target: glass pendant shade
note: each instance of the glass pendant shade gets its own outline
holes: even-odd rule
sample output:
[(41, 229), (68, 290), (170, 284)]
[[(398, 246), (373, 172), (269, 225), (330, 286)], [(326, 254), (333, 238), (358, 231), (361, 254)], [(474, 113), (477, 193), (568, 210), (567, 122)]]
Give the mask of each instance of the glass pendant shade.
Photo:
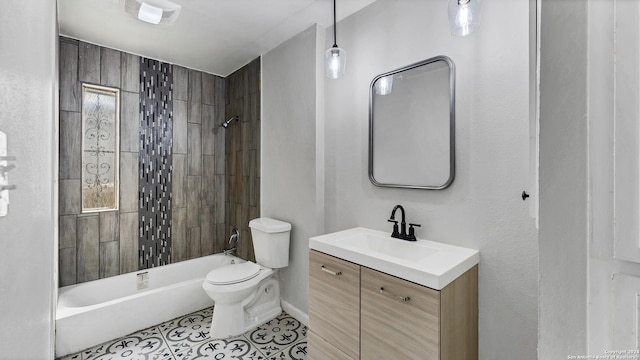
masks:
[(448, 11), (451, 33), (452, 35), (459, 36), (466, 36), (472, 33), (478, 29), (480, 25), (480, 6), (481, 0), (448, 0)]
[(333, 79), (337, 79), (343, 76), (345, 72), (346, 58), (346, 52), (344, 49), (337, 47), (332, 47), (327, 50), (325, 54), (325, 68), (327, 77)]
[(377, 80), (374, 85), (375, 91), (377, 95), (387, 95), (391, 93), (392, 92), (393, 80), (393, 75), (388, 75)]

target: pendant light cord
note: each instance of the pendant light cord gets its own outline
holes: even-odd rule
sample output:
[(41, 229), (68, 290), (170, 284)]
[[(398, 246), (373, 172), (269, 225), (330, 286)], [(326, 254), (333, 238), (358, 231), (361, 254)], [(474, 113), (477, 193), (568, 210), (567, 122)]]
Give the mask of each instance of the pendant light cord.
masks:
[(334, 27), (334, 42), (333, 47), (335, 48), (339, 47), (337, 45), (337, 34), (336, 15), (336, 0), (334, 0), (333, 3), (333, 9)]

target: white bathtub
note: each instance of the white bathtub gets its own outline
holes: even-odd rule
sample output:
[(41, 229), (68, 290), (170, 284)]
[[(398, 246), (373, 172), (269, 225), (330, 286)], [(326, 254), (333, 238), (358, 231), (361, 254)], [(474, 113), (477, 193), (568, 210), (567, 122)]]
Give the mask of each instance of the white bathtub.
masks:
[[(56, 357), (71, 354), (105, 342), (163, 322), (213, 305), (213, 301), (208, 297), (202, 288), (202, 283), (208, 272), (215, 268), (232, 262), (245, 262), (237, 257), (220, 254), (215, 254), (208, 256), (150, 269), (60, 288), (56, 314)], [(148, 288), (141, 290), (137, 290), (137, 275), (148, 271)]]

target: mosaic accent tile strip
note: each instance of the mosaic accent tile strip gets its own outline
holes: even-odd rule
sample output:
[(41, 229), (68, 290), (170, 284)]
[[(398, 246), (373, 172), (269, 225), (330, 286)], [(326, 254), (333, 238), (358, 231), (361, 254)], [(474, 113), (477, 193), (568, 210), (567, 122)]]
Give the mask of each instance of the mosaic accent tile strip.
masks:
[(78, 353), (66, 356), (57, 360), (95, 360), (118, 359), (138, 360), (145, 359), (172, 360), (221, 359), (266, 360), (306, 360), (307, 356), (306, 327), (285, 312), (275, 319), (255, 329), (234, 338), (218, 340), (210, 339), (208, 333), (214, 308), (210, 307), (175, 319), (119, 339), (113, 340)]
[(171, 263), (171, 237), (172, 159), (173, 107), (172, 94), (173, 80), (172, 65), (151, 59), (141, 58), (140, 71), (140, 129), (139, 174), (139, 261), (139, 269), (146, 269)]

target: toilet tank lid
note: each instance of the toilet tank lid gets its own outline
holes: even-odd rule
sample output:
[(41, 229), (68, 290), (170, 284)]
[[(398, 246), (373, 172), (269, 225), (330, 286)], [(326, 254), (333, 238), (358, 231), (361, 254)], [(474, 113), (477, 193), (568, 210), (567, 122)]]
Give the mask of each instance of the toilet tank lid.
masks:
[(254, 219), (249, 222), (249, 227), (255, 229), (262, 231), (266, 233), (277, 233), (289, 231), (291, 230), (291, 224), (286, 222), (266, 217), (261, 217), (263, 218), (258, 218)]

